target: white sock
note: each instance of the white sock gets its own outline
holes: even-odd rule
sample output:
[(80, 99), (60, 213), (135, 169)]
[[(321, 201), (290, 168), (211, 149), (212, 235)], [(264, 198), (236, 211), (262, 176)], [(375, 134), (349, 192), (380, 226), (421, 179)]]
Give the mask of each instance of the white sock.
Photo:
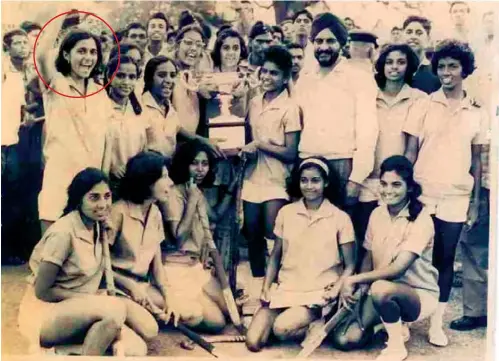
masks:
[(396, 322), (392, 323), (389, 323), (385, 322), (382, 318), (382, 321), (388, 335), (388, 345), (394, 346), (398, 346), (402, 347), (404, 346), (404, 342), (402, 332), (402, 323), (400, 319)]
[(447, 304), (447, 302), (439, 302), (439, 303), (434, 313), (432, 314), (431, 319), (431, 328), (442, 328), (443, 324), (443, 317)]
[(269, 256), (271, 255), (274, 247), (275, 241), (274, 239), (265, 238), (266, 243), (267, 247), (267, 252)]

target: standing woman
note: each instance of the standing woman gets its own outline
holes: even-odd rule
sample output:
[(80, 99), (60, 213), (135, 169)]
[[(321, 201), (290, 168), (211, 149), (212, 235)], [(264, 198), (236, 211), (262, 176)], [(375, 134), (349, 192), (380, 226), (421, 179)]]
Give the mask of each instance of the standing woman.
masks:
[(180, 113), (177, 113), (171, 101), (172, 95), (178, 85), (177, 81), (178, 69), (174, 61), (166, 56), (159, 56), (151, 59), (146, 65), (144, 77), (144, 91), (142, 95), (142, 103), (150, 118), (151, 129), (148, 133), (148, 141), (150, 148), (160, 153), (167, 158), (171, 159), (175, 151), (177, 142), (177, 135), (181, 135), (185, 139), (191, 140), (196, 139), (208, 145), (212, 150), (212, 152), (219, 152), (216, 148), (209, 143), (208, 139), (202, 137), (187, 129), (180, 121)]
[(158, 325), (149, 312), (153, 308), (164, 310), (168, 317), (172, 314), (176, 317), (175, 311), (171, 304), (167, 287), (167, 281), (162, 262), (160, 245), (164, 238), (163, 224), (161, 214), (155, 202), (166, 202), (170, 190), (173, 184), (169, 177), (164, 158), (157, 154), (150, 152), (142, 152), (131, 158), (126, 167), (126, 171), (121, 186), (122, 200), (114, 203), (111, 212), (111, 218), (116, 236), (111, 241), (112, 264), (116, 285), (121, 295), (125, 295), (129, 318), (134, 318), (133, 325), (138, 325), (136, 332), (146, 339), (151, 339), (158, 334)]
[(106, 89), (114, 110), (111, 116), (110, 124), (106, 133), (104, 153), (102, 168), (103, 172), (110, 177), (111, 187), (116, 201), (119, 198), (118, 193), (120, 181), (124, 176), (129, 159), (146, 149), (147, 145), (146, 130), (149, 126), (150, 121), (144, 113), (134, 90), (138, 78), (140, 73), (139, 65), (130, 57), (126, 55), (121, 55), (119, 59), (115, 57), (110, 60), (106, 72), (106, 79), (110, 79), (117, 69), (116, 75), (111, 83)]
[[(404, 343), (408, 341), (410, 336), (409, 328), (401, 322), (415, 322), (430, 317), (438, 305), (439, 288), (437, 282), (438, 272), (431, 262), (434, 233), (433, 222), (430, 215), (418, 198), (421, 194), (421, 186), (414, 180), (412, 163), (403, 156), (398, 155), (387, 158), (381, 165), (380, 195), (384, 204), (375, 209), (370, 218), (367, 232), (363, 245), (366, 250), (360, 273), (346, 278), (342, 284), (340, 300), (343, 304), (352, 307), (357, 302), (362, 302), (360, 309), (361, 326), (355, 321), (339, 327), (333, 331), (330, 338), (334, 346), (343, 350), (350, 350), (364, 347), (371, 339), (373, 326), (382, 322), (388, 334), (387, 346), (376, 360), (382, 361), (402, 361), (407, 357), (408, 353)], [(360, 299), (352, 294), (359, 287), (362, 295), (369, 295)]]
[(440, 304), (431, 319), (430, 342), (438, 346), (447, 346), (448, 339), (443, 330), (443, 316), (451, 291), (453, 279), (453, 268), (457, 246), (464, 223), (472, 227), (477, 220), (481, 180), (481, 148), (486, 142), (488, 121), (486, 112), (475, 105), (463, 89), (463, 80), (473, 73), (475, 66), (474, 55), (468, 45), (456, 40), (446, 40), (439, 44), (432, 59), (433, 72), (438, 76), (442, 84), (441, 89), (430, 95), (429, 105), (424, 115), (406, 124), (404, 131), (410, 135), (406, 152), (407, 157), (415, 163), (414, 170), (415, 178), (423, 188), (421, 199), (432, 215), (435, 227), (435, 245), (433, 251), (433, 264), (439, 270)]
[(275, 237), (273, 233), (275, 220), (278, 212), (288, 201), (289, 197), (286, 191), (286, 179), (290, 172), (290, 166), (296, 160), (299, 137), (302, 127), (299, 114), (299, 107), (291, 98), (287, 87), (291, 77), (292, 59), (290, 54), (285, 48), (278, 46), (272, 46), (266, 51), (263, 65), (260, 71), (260, 79), (263, 91), (250, 101), (248, 118), (251, 131), (251, 142), (242, 148), (241, 153), (248, 158), (248, 165), (245, 174), (242, 191), (244, 215), (244, 228), (248, 242), (250, 263), (253, 277), (262, 279), (265, 275), (266, 240), (273, 241)]
[(43, 78), (52, 89), (65, 95), (85, 98), (69, 98), (58, 94), (48, 88), (44, 94), (45, 116), (45, 140), (43, 148), (45, 167), (42, 190), (39, 196), (39, 210), (43, 233), (47, 227), (61, 216), (66, 200), (65, 191), (73, 178), (80, 170), (89, 167), (101, 168), (104, 150), (104, 139), (111, 110), (106, 94), (102, 91), (89, 97), (85, 96), (102, 90), (102, 86), (94, 82), (93, 77), (102, 63), (102, 53), (99, 39), (90, 33), (79, 30), (72, 30), (66, 35), (57, 50), (50, 46), (56, 36), (63, 18), (57, 18), (42, 37), (36, 53), (40, 71)]
[[(413, 75), (417, 70), (419, 65), (419, 59), (412, 49), (406, 44), (390, 44), (383, 48), (375, 65), (376, 72), (375, 77), (378, 87), (378, 92), (376, 100), (377, 110), (377, 117), (379, 125), (379, 132), (375, 150), (374, 167), (372, 172), (364, 182), (359, 195), (359, 202), (353, 216), (358, 241), (363, 242), (370, 215), (378, 205), (379, 198), (380, 167), (383, 161), (392, 155), (404, 155), (408, 136), (403, 130), (405, 123), (423, 115), (428, 105), (428, 97), (425, 93), (415, 88), (411, 87)], [(359, 243), (359, 250), (363, 249)]]
[(104, 274), (104, 246), (101, 235), (108, 222), (112, 198), (107, 179), (102, 172), (94, 168), (86, 168), (75, 176), (68, 189), (68, 201), (62, 216), (47, 231), (32, 253), (29, 264), (32, 273), (19, 310), (19, 325), (21, 333), (27, 337), (35, 349), (41, 346), (48, 348), (60, 345), (83, 342), (82, 355), (105, 355), (110, 345), (114, 343), (114, 353), (118, 352), (117, 340), (121, 339), (127, 355), (144, 356), (147, 352), (147, 347), (141, 338), (124, 325), (127, 317), (126, 305), (118, 298), (105, 295), (99, 288)]
[[(320, 317), (324, 299), (335, 300), (338, 296), (342, 280), (354, 272), (354, 247), (355, 237), (352, 223), (348, 215), (340, 209), (343, 198), (341, 194), (339, 179), (323, 157), (311, 157), (300, 162), (291, 174), (288, 190), (289, 196), (298, 200), (291, 204), (285, 206), (279, 211), (275, 224), (276, 242), (270, 258), (261, 294), (262, 307), (256, 313), (248, 329), (246, 344), (249, 350), (255, 352), (265, 346), (271, 333), (281, 340), (298, 340), (304, 336), (310, 324)], [(275, 281), (278, 287), (272, 286)]]

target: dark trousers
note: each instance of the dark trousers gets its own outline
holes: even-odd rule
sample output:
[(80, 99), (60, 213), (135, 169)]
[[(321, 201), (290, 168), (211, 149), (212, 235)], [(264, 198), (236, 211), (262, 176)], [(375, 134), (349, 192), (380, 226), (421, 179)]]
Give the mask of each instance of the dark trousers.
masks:
[(462, 231), (460, 244), (462, 253), (463, 268), (463, 310), (464, 316), (478, 317), (487, 315), (487, 299), (488, 277), (489, 245), (489, 229), (490, 219), (489, 190), (482, 187), (480, 195), (479, 217), (477, 222), (471, 229)]

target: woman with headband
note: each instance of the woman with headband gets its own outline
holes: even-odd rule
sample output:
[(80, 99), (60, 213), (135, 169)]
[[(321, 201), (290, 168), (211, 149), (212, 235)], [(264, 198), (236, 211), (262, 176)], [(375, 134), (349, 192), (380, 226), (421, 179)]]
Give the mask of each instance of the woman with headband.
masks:
[(325, 302), (336, 299), (343, 279), (353, 274), (354, 268), (354, 233), (353, 226), (348, 215), (340, 209), (343, 198), (340, 190), (338, 177), (322, 157), (312, 157), (304, 160), (293, 170), (287, 189), (289, 196), (299, 200), (282, 208), (279, 212), (275, 224), (274, 232), (276, 239), (273, 251), (270, 258), (261, 295), (262, 306), (255, 315), (249, 327), (246, 344), (250, 351), (256, 352), (266, 345), (272, 332), (279, 340), (295, 340), (303, 337), (307, 331), (310, 324), (321, 316), (321, 309)]

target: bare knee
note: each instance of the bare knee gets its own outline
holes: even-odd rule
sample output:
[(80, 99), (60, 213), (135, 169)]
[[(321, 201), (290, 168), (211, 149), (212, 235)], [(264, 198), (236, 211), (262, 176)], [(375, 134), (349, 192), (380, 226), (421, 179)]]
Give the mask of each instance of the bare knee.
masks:
[(346, 332), (341, 328), (335, 332), (329, 337), (329, 341), (333, 344), (334, 347), (340, 350), (347, 351), (357, 349), (361, 347), (363, 342), (363, 332), (360, 328), (356, 327), (350, 327)]
[(392, 295), (392, 291), (393, 287), (391, 282), (383, 280), (379, 280), (374, 282), (371, 286), (370, 290), (372, 299), (374, 303), (378, 305), (383, 304), (390, 300)]
[(152, 316), (146, 320), (143, 320), (143, 323), (141, 329), (141, 335), (145, 340), (146, 341), (150, 341), (157, 337), (159, 332), (159, 328), (158, 324)]
[(273, 333), (276, 338), (281, 341), (287, 340), (292, 332), (296, 330), (292, 326), (289, 322), (284, 321), (281, 317), (278, 317), (274, 323), (273, 328)]
[(127, 343), (125, 347), (125, 356), (139, 357), (146, 356), (148, 352), (148, 348), (146, 342), (139, 338), (138, 339), (131, 343)]
[(246, 338), (246, 346), (249, 351), (254, 352), (260, 352), (263, 346), (261, 340), (261, 335), (260, 335), (252, 330), (251, 331), (251, 326), (247, 333)]
[(103, 320), (111, 320), (112, 322), (120, 327), (125, 323), (127, 312), (126, 304), (119, 299), (113, 297), (109, 297), (105, 303), (101, 304), (101, 310), (104, 311)]

